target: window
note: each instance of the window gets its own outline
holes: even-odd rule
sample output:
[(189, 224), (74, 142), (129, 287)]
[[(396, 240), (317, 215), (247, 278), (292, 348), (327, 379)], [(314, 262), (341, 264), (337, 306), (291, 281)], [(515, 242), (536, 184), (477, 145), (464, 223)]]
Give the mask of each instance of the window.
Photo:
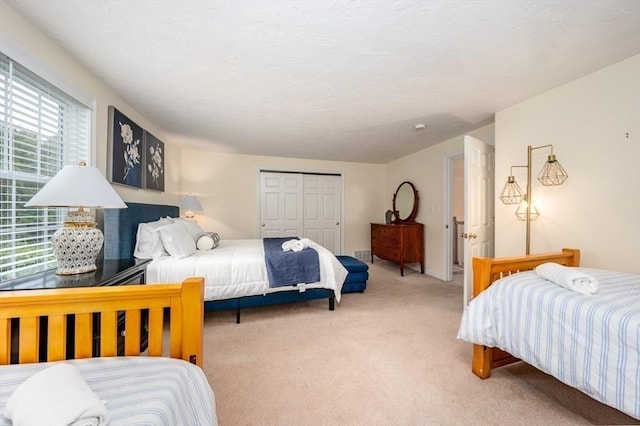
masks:
[(0, 52), (0, 282), (57, 267), (50, 241), (53, 234), (61, 226), (66, 212), (58, 208), (24, 208), (24, 204), (52, 177), (66, 164), (75, 164), (88, 160), (90, 145), (90, 128), (91, 110), (37, 76)]

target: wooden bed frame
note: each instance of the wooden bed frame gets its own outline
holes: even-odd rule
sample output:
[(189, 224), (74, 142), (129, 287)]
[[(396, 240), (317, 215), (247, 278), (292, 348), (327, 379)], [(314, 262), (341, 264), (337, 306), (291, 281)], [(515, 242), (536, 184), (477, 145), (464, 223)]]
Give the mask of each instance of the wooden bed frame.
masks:
[[(170, 357), (186, 360), (202, 367), (203, 293), (203, 278), (190, 278), (181, 283), (101, 287), (4, 291), (0, 292), (0, 365), (11, 364), (12, 342), (18, 341), (18, 363), (32, 363), (42, 361), (55, 361), (71, 358), (92, 358), (94, 339), (99, 336), (100, 354), (104, 357), (117, 356), (117, 318), (119, 312), (125, 312), (125, 356), (141, 356), (140, 347), (141, 312), (148, 309), (148, 347), (145, 355), (159, 357), (163, 355), (165, 311), (168, 307), (170, 321), (168, 349)], [(67, 351), (67, 315), (75, 315), (73, 340), (75, 350)], [(47, 354), (40, 354), (41, 335), (44, 331), (47, 335)], [(18, 336), (12, 336), (12, 322), (18, 319), (19, 324)], [(47, 330), (40, 330), (41, 317), (47, 317)], [(100, 319), (100, 328), (92, 326), (97, 314)]]
[[(473, 257), (473, 296), (475, 297), (485, 290), (496, 280), (514, 273), (530, 270), (543, 263), (554, 262), (566, 266), (579, 266), (580, 260), (580, 250), (564, 248), (561, 252), (502, 258), (491, 258)], [(519, 359), (500, 349), (474, 344), (473, 347), (472, 372), (482, 379), (490, 378), (491, 369), (519, 361)]]

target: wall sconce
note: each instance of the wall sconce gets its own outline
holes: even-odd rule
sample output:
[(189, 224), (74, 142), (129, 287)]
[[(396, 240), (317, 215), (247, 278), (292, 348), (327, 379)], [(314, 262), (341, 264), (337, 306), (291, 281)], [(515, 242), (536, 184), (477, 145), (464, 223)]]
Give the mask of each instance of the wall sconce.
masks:
[[(533, 203), (531, 167), (532, 167), (532, 151), (537, 149), (550, 148), (551, 152), (548, 156), (548, 160), (543, 167), (537, 177), (538, 181), (547, 186), (554, 186), (561, 185), (568, 177), (567, 173), (557, 160), (554, 154), (552, 145), (545, 145), (537, 147), (533, 147), (529, 145), (527, 148), (527, 165), (519, 166), (511, 166), (511, 171), (506, 183), (498, 198), (505, 204), (519, 204), (516, 213), (518, 219), (526, 222), (526, 255), (530, 255), (530, 222), (535, 220), (540, 215)], [(513, 173), (513, 168), (522, 167), (527, 168), (527, 179), (526, 192), (523, 191), (515, 180)]]
[(204, 211), (196, 196), (190, 194), (183, 196), (180, 204), (180, 208), (184, 211), (184, 217), (187, 219), (193, 219), (195, 216), (194, 211)]
[(127, 208), (125, 203), (97, 168), (88, 166), (82, 161), (79, 165), (66, 165), (50, 180), (26, 203), (24, 207), (68, 207), (79, 208), (74, 211), (69, 211), (64, 220), (64, 225), (54, 233), (51, 240), (58, 265), (56, 275), (70, 275), (96, 271), (95, 260), (102, 246), (104, 239), (103, 233), (96, 226), (93, 214), (83, 208)]

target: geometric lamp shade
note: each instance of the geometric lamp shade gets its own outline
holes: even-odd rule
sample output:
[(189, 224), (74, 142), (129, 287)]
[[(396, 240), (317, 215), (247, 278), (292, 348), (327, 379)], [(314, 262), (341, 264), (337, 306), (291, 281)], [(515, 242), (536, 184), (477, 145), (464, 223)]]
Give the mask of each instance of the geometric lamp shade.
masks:
[[(527, 208), (528, 202), (526, 194), (524, 198), (518, 207), (516, 211), (516, 215), (519, 221), (526, 221), (527, 213)], [(532, 202), (529, 207), (529, 218), (531, 221), (535, 221), (539, 215), (537, 209)]]
[(556, 159), (554, 154), (548, 155), (548, 160), (543, 167), (539, 174), (537, 178), (543, 185), (548, 186), (553, 186), (560, 185), (568, 178), (568, 174), (565, 170)]
[(507, 182), (501, 192), (499, 197), (504, 204), (519, 204), (524, 198), (524, 193), (515, 180), (514, 176), (508, 176)]

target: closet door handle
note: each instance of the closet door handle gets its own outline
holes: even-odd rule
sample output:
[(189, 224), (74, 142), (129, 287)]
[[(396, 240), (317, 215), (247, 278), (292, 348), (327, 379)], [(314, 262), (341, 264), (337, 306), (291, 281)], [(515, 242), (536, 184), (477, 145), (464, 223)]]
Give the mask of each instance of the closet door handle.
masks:
[(265, 227), (265, 223), (262, 223), (261, 226), (264, 227)]

